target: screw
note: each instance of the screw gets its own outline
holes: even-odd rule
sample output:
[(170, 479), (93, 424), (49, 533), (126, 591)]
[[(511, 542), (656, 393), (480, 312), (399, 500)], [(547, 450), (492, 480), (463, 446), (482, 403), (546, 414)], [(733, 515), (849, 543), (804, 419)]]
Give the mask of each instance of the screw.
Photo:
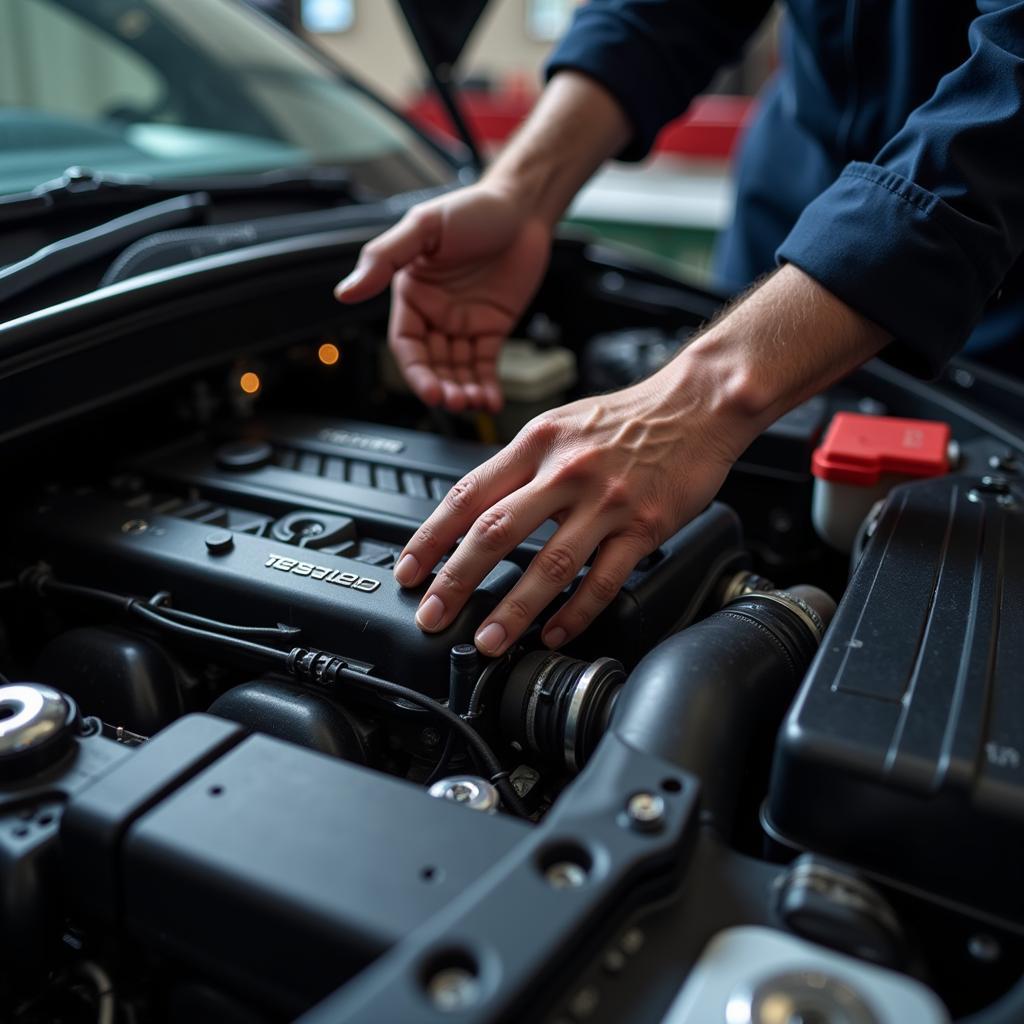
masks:
[(425, 747), (432, 748), (437, 746), (440, 741), (440, 734), (438, 730), (433, 728), (428, 727), (423, 729), (420, 734), (420, 741)]
[(642, 831), (655, 831), (660, 829), (664, 823), (665, 805), (663, 798), (659, 795), (648, 792), (641, 792), (632, 796), (627, 803), (626, 812), (630, 826)]
[(586, 880), (586, 871), (579, 865), (570, 861), (553, 863), (545, 872), (545, 876), (549, 884), (556, 889), (576, 888), (582, 886)]
[(427, 991), (436, 1008), (444, 1012), (454, 1012), (468, 1008), (477, 1000), (479, 988), (476, 978), (468, 969), (460, 967), (450, 967), (438, 971), (427, 982)]

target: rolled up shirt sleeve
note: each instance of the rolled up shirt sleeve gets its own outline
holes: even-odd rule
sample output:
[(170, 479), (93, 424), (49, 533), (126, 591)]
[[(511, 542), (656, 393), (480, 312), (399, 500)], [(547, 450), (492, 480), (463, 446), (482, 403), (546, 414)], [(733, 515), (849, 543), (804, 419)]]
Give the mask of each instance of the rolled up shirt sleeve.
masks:
[(649, 151), (660, 129), (686, 109), (692, 99), (707, 86), (717, 69), (737, 60), (748, 38), (764, 18), (771, 5), (770, 0), (590, 0), (576, 11), (571, 27), (545, 66), (546, 79), (563, 70), (574, 70), (586, 74), (607, 89), (619, 103), (633, 127), (633, 137), (617, 158), (624, 160), (641, 160)]
[(776, 261), (795, 264), (855, 309), (892, 333), (896, 339), (883, 355), (892, 362), (922, 376), (934, 376), (963, 344), (1024, 248), (1024, 2), (1003, 3), (979, 0), (980, 13), (969, 29), (970, 54), (964, 63), (941, 79), (930, 99), (917, 108), (871, 163), (851, 162), (831, 186), (810, 202), (776, 253)]

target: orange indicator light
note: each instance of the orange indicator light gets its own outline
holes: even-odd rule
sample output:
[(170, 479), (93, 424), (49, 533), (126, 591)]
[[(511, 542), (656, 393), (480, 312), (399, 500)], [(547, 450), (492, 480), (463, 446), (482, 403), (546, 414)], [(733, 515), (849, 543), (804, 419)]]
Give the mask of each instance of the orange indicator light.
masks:
[(333, 343), (326, 342), (319, 346), (317, 354), (319, 361), (326, 366), (332, 366), (339, 362), (340, 356), (339, 348)]

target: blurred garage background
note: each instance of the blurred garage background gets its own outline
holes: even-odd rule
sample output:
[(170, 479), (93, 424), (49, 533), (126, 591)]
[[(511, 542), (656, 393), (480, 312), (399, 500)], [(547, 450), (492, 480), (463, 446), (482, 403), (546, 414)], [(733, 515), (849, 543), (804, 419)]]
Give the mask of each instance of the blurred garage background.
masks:
[[(729, 175), (730, 160), (759, 88), (774, 69), (778, 16), (770, 16), (739, 65), (723, 73), (683, 118), (665, 128), (651, 157), (640, 165), (610, 165), (581, 193), (570, 212), (570, 219), (617, 241), (642, 249), (701, 280), (707, 279), (714, 239), (733, 214)], [(578, 0), (492, 0), (452, 74), (467, 120), (486, 151), (502, 146), (537, 98), (545, 57), (568, 24)], [(260, 8), (329, 53), (398, 108), (432, 131), (450, 132), (449, 122), (424, 79), (423, 67), (396, 0), (250, 0)]]

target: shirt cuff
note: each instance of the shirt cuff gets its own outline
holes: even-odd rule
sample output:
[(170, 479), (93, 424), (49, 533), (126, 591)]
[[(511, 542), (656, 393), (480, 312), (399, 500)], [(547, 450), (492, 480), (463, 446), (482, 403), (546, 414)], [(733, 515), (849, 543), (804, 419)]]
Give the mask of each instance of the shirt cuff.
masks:
[(935, 195), (896, 173), (874, 164), (851, 163), (834, 183), (807, 206), (776, 253), (777, 263), (793, 263), (854, 309), (894, 335), (894, 341), (881, 355), (889, 362), (922, 377), (935, 377), (963, 344), (995, 289), (990, 275), (978, 269), (987, 262), (982, 253), (972, 253), (957, 228), (960, 215)]

